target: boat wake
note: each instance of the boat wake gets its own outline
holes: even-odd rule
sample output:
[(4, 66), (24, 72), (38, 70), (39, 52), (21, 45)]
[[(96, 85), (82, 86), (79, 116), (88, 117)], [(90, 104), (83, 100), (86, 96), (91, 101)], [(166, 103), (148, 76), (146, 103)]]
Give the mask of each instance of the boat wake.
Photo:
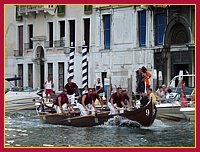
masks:
[(147, 129), (150, 130), (148, 129), (153, 130), (160, 130), (168, 128), (166, 127), (170, 127), (170, 126), (158, 119), (155, 119), (153, 124), (151, 126), (147, 127), (142, 126), (141, 128), (143, 129)]
[(103, 125), (103, 127), (108, 126), (106, 127), (113, 126), (128, 127), (140, 127), (141, 126), (138, 122), (130, 120), (126, 118), (119, 116), (114, 116), (116, 117), (111, 118), (106, 122), (102, 125), (101, 124), (101, 128)]

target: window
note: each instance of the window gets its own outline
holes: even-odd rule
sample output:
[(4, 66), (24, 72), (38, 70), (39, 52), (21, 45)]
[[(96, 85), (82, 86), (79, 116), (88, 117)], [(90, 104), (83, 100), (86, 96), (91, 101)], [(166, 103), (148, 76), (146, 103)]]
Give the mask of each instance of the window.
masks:
[(23, 26), (18, 26), (18, 47), (19, 53), (18, 51), (19, 54), (17, 55), (22, 56), (23, 56)]
[(28, 64), (28, 86), (33, 88), (33, 64)]
[(18, 85), (19, 87), (23, 87), (23, 64), (18, 64), (18, 77), (20, 77), (22, 79), (18, 81)]
[(58, 63), (58, 87), (59, 91), (62, 91), (64, 87), (64, 63), (62, 62), (60, 63)]
[(16, 21), (22, 21), (22, 15), (20, 15), (18, 14), (19, 8), (21, 6), (16, 6)]
[(144, 47), (146, 44), (146, 11), (140, 11), (139, 14), (139, 45), (140, 47)]
[(33, 38), (33, 25), (28, 25), (28, 33), (29, 45), (29, 49), (32, 49), (33, 47), (33, 41), (30, 39)]
[(92, 10), (93, 6), (91, 5), (84, 5), (84, 14), (91, 14), (92, 12)]
[(60, 46), (65, 46), (64, 38), (65, 36), (65, 21), (60, 21)]
[(60, 16), (64, 16), (65, 14), (65, 5), (58, 5), (57, 7), (58, 11), (57, 9), (57, 15)]
[(53, 63), (48, 63), (48, 77), (49, 75), (51, 79), (53, 82)]
[(162, 45), (163, 44), (163, 40), (165, 25), (165, 20), (164, 13), (160, 14), (159, 13), (156, 17), (157, 21), (156, 19), (156, 45)]
[(110, 15), (103, 15), (103, 21), (104, 25), (103, 23), (104, 27), (104, 49), (110, 49)]
[(87, 47), (87, 52), (89, 52), (90, 42), (90, 19), (84, 19), (84, 38), (85, 44)]
[(70, 30), (70, 43), (69, 43), (71, 47), (71, 41), (73, 44), (72, 46), (75, 46), (75, 20), (70, 20), (69, 23), (70, 28), (69, 26)]
[(49, 47), (53, 47), (53, 22), (49, 22)]

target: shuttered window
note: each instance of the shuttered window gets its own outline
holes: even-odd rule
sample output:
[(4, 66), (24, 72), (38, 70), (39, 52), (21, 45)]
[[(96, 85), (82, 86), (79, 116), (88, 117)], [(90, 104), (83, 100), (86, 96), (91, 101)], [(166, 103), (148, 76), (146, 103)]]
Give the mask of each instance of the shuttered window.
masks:
[(110, 15), (103, 15), (104, 27), (104, 49), (110, 49), (110, 23), (111, 25), (110, 20)]
[(146, 11), (142, 11), (140, 12), (139, 13), (139, 45), (140, 47), (144, 47), (146, 44)]
[(16, 6), (16, 21), (22, 21), (22, 16), (19, 16), (18, 11), (19, 11), (19, 7), (21, 6)]
[(91, 14), (92, 12), (92, 7), (93, 9), (92, 5), (84, 5), (84, 14)]
[(162, 45), (163, 44), (163, 40), (165, 25), (165, 17), (163, 12), (162, 14), (158, 14), (156, 18), (157, 18), (156, 24), (158, 25), (156, 25), (157, 29), (156, 27), (157, 30), (156, 33), (157, 31), (156, 36), (156, 45)]
[(65, 5), (58, 5), (57, 7), (58, 11), (57, 9), (57, 15), (60, 16), (65, 16)]

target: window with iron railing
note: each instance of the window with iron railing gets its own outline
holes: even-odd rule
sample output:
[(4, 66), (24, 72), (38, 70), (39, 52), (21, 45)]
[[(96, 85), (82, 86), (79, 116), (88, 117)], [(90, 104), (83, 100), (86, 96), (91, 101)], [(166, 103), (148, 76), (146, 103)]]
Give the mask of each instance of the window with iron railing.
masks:
[(64, 47), (65, 45), (65, 40), (64, 42), (63, 38), (62, 38), (59, 40), (54, 41), (54, 46), (57, 47)]
[(34, 49), (33, 48), (33, 42), (29, 43), (24, 43), (24, 50)]
[(14, 56), (17, 57), (23, 56), (23, 50), (14, 50)]

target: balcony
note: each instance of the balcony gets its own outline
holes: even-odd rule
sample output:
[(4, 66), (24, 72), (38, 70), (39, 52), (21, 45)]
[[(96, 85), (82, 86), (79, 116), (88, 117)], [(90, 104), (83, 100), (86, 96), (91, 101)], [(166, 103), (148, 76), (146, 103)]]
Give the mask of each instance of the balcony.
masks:
[(17, 57), (22, 57), (23, 55), (23, 50), (14, 50), (14, 56)]
[(20, 5), (18, 11), (18, 15), (28, 15), (30, 13), (42, 13), (40, 12), (46, 13), (48, 12), (49, 14), (54, 15), (54, 11), (56, 7), (56, 5)]
[(57, 47), (64, 47), (65, 45), (65, 41), (62, 39), (54, 41), (54, 46)]

